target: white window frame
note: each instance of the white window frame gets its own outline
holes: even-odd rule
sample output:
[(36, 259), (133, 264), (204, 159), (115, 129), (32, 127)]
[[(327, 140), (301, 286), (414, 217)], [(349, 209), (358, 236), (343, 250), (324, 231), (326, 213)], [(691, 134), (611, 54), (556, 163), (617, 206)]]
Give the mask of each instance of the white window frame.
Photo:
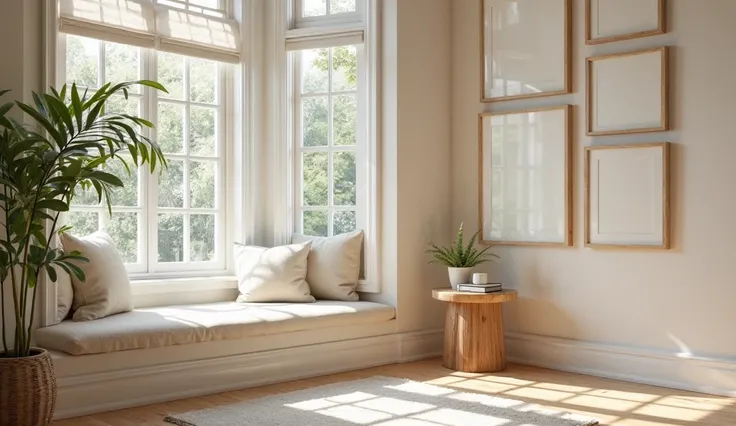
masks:
[[(210, 209), (158, 207), (158, 171), (153, 174), (144, 166), (138, 170), (139, 207), (113, 207), (113, 212), (139, 212), (138, 243), (139, 263), (125, 264), (132, 280), (139, 280), (201, 276), (224, 275), (232, 272), (228, 264), (228, 249), (232, 241), (226, 230), (230, 222), (228, 211), (229, 197), (234, 179), (232, 175), (233, 165), (228, 153), (231, 137), (227, 121), (229, 100), (227, 93), (231, 73), (227, 64), (218, 63), (219, 76), (216, 80), (216, 104), (200, 104), (189, 99), (189, 65), (185, 66), (183, 83), (184, 89), (183, 100), (160, 97), (155, 90), (144, 87), (140, 95), (140, 114), (144, 117), (150, 117), (155, 126), (158, 118), (155, 112), (159, 101), (184, 106), (185, 119), (183, 131), (185, 144), (187, 142), (190, 106), (201, 106), (216, 109), (217, 113), (216, 157), (202, 157), (180, 154), (165, 154), (168, 160), (185, 160), (183, 186), (184, 207), (188, 205), (190, 194), (187, 160), (201, 160), (218, 164), (215, 180), (215, 207)], [(167, 212), (188, 215), (199, 213), (215, 213), (215, 243), (217, 259), (212, 261), (184, 262), (158, 262), (158, 214)], [(157, 70), (156, 50), (138, 48), (140, 52), (140, 78), (156, 80)], [(66, 35), (61, 33), (57, 35), (56, 64), (57, 85), (66, 84)], [(104, 206), (74, 206), (73, 210), (99, 212), (100, 228), (104, 229), (108, 216)], [(104, 41), (100, 41), (100, 51), (98, 75), (98, 82), (104, 80)], [(185, 257), (189, 255), (189, 227), (184, 220), (183, 250)], [(143, 129), (144, 134), (156, 140), (155, 130)]]
[[(303, 233), (301, 216), (307, 211), (325, 211), (328, 216), (328, 235), (333, 235), (334, 213), (341, 211), (356, 211), (356, 225), (359, 230), (367, 228), (365, 213), (367, 209), (367, 198), (365, 194), (367, 187), (365, 168), (367, 152), (367, 144), (364, 130), (366, 117), (364, 109), (365, 105), (357, 101), (365, 98), (366, 86), (365, 82), (364, 45), (356, 45), (357, 55), (357, 70), (358, 78), (356, 90), (333, 92), (332, 87), (332, 59), (329, 55), (328, 91), (323, 93), (314, 93), (302, 94), (301, 85), (302, 63), (300, 54), (301, 50), (292, 52), (293, 58), (293, 126), (294, 172), (295, 233)], [(328, 197), (327, 206), (305, 206), (303, 198), (303, 177), (302, 168), (304, 155), (311, 153), (325, 153), (328, 157)], [(328, 101), (328, 145), (310, 147), (302, 146), (301, 142), (303, 138), (302, 111), (302, 100), (313, 97), (326, 97)], [(334, 182), (333, 153), (350, 152), (355, 153), (356, 161), (356, 204), (352, 206), (334, 205)], [(357, 107), (356, 140), (355, 145), (342, 146), (333, 144), (333, 121), (334, 105), (333, 98), (342, 95), (355, 95)]]
[[(378, 61), (378, 32), (379, 1), (356, 0), (357, 12), (301, 19), (301, 0), (286, 0), (284, 21), (287, 25), (281, 39), (283, 43), (288, 41), (310, 40), (310, 48), (330, 47), (335, 45), (334, 39), (359, 30), (363, 37), (363, 44), (358, 46), (358, 80), (357, 95), (358, 103), (356, 135), (356, 226), (364, 231), (364, 269), (357, 291), (372, 293), (380, 293), (380, 223), (379, 152), (378, 107), (379, 101), (378, 72), (380, 65)], [(283, 68), (287, 90), (284, 109), (276, 109), (283, 112), (287, 125), (285, 151), (276, 153), (278, 165), (280, 156), (284, 157), (289, 165), (290, 177), (281, 187), (287, 194), (284, 207), (288, 214), (283, 223), (277, 223), (274, 234), (276, 241), (287, 242), (284, 237), (300, 231), (301, 225), (299, 219), (302, 193), (301, 188), (301, 153), (306, 152), (326, 152), (345, 151), (343, 147), (301, 147), (301, 95), (300, 91), (301, 77), (299, 59), (284, 61)], [(332, 180), (329, 184), (329, 214), (341, 208), (332, 208)], [(293, 54), (285, 53), (294, 58), (300, 58), (298, 49)], [(329, 163), (330, 179), (332, 170), (330, 159)], [(356, 44), (349, 42), (342, 45)], [(322, 39), (326, 44), (320, 45)]]

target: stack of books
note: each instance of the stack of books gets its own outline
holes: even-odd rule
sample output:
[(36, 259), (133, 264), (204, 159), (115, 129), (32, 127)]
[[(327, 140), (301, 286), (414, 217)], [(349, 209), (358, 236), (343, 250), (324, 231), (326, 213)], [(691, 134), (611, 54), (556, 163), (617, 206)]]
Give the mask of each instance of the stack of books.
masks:
[(488, 283), (486, 284), (458, 284), (458, 292), (484, 293), (490, 293), (497, 292), (502, 290), (502, 283)]

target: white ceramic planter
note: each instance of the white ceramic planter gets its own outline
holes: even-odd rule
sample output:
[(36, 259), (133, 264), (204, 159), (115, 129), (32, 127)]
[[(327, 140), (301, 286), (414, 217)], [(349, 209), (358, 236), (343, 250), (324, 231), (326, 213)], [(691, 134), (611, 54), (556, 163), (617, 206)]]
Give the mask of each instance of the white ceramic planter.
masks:
[(471, 282), (473, 268), (469, 267), (461, 268), (448, 267), (448, 272), (451, 285), (453, 290), (457, 290), (457, 284), (466, 284)]

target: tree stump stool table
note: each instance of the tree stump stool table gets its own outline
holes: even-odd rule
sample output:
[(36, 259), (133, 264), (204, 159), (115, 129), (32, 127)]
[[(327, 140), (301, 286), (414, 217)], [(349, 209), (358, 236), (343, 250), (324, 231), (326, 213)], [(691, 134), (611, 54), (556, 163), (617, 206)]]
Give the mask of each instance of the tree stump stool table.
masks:
[(444, 334), (443, 366), (450, 369), (465, 372), (496, 372), (506, 368), (506, 363), (503, 324), (502, 309), (502, 303), (517, 299), (517, 292), (513, 290), (504, 290), (492, 293), (478, 293), (460, 292), (447, 288), (432, 290), (433, 299), (448, 302)]

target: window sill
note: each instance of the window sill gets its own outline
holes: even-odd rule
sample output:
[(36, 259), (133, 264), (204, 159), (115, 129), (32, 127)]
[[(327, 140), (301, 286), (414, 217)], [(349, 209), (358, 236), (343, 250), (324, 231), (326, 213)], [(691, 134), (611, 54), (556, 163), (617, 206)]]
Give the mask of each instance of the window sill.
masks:
[(134, 296), (145, 295), (165, 294), (175, 292), (194, 292), (210, 290), (237, 289), (237, 277), (224, 275), (223, 276), (201, 277), (145, 279), (135, 279), (131, 280), (132, 292)]

